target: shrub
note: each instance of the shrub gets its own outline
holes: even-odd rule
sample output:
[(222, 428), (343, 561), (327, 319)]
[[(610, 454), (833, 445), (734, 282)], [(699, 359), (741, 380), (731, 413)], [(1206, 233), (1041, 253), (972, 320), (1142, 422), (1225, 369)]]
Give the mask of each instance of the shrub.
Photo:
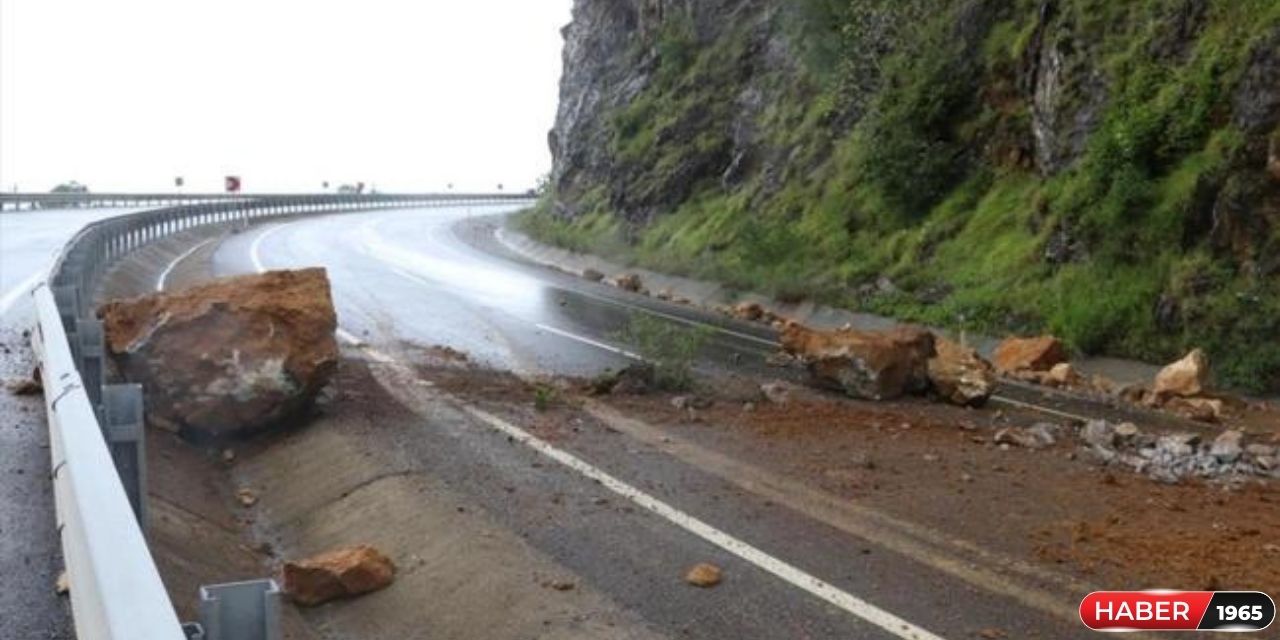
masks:
[(709, 330), (705, 328), (688, 328), (641, 313), (631, 315), (625, 328), (617, 334), (617, 338), (634, 348), (638, 354), (653, 365), (655, 384), (661, 389), (669, 391), (681, 391), (689, 389), (694, 383), (693, 363), (708, 337)]

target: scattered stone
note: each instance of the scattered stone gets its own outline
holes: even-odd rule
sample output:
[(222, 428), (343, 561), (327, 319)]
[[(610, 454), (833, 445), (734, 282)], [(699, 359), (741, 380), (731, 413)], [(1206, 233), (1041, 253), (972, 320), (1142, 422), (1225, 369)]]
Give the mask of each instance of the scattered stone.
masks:
[(70, 584), (67, 572), (64, 569), (56, 578), (54, 589), (55, 589), (55, 594), (59, 596), (63, 596), (68, 594), (70, 590)]
[(234, 462), (236, 457), (234, 450), (228, 448), (222, 450), (221, 454), (221, 458), (222, 462), (226, 464), (230, 464)]
[(1244, 450), (1250, 457), (1259, 458), (1275, 456), (1280, 449), (1278, 447), (1271, 445), (1257, 443), (1246, 446)]
[(1202, 350), (1198, 348), (1193, 350), (1180, 360), (1167, 366), (1158, 373), (1155, 379), (1153, 391), (1157, 399), (1162, 400), (1173, 396), (1190, 397), (1201, 395), (1207, 388), (1209, 369), (1208, 358)]
[(337, 323), (326, 272), (321, 267), (291, 271), (279, 271), (229, 278), (174, 293), (157, 293), (109, 303), (100, 308), (108, 350), (126, 379), (144, 385), (147, 417), (152, 422), (166, 422), (216, 436), (241, 435), (259, 431), (303, 416), (337, 369), (338, 350), (334, 335)]
[(1210, 454), (1223, 463), (1232, 463), (1238, 460), (1243, 453), (1242, 442), (1244, 433), (1238, 430), (1227, 430), (1218, 435), (1213, 442), (1210, 448)]
[(617, 276), (612, 280), (612, 284), (619, 289), (639, 293), (643, 287), (642, 281), (638, 274), (630, 273), (625, 273)]
[(748, 413), (756, 411), (756, 404), (753, 402), (745, 402), (742, 406), (742, 410)]
[(942, 399), (953, 404), (964, 406), (982, 406), (994, 391), (997, 382), (994, 370), (991, 364), (979, 356), (975, 350), (967, 348), (944, 338), (935, 337), (935, 355), (927, 361), (928, 377), (934, 389)]
[(1050, 371), (1054, 365), (1067, 361), (1067, 350), (1057, 338), (1050, 336), (1041, 336), (1030, 338), (1007, 338), (997, 347), (993, 355), (994, 365), (1002, 372), (1013, 372), (1026, 370), (1035, 371)]
[(1124, 422), (1114, 427), (1113, 432), (1115, 439), (1124, 442), (1129, 442), (1133, 440), (1140, 434), (1140, 430), (1138, 426), (1130, 422)]
[(755, 322), (759, 321), (766, 316), (766, 311), (763, 306), (756, 302), (741, 302), (733, 307), (731, 315), (737, 318), (748, 321)]
[(303, 606), (313, 606), (336, 599), (354, 596), (385, 588), (393, 582), (396, 570), (395, 564), (381, 552), (368, 544), (331, 550), (304, 560), (286, 562), (282, 568), (283, 591), (295, 602)]
[(1115, 427), (1105, 420), (1090, 420), (1082, 427), (1080, 437), (1085, 443), (1095, 448), (1110, 449), (1115, 445)]
[(1174, 397), (1164, 402), (1164, 408), (1181, 416), (1195, 421), (1209, 423), (1216, 423), (1220, 422), (1225, 411), (1225, 405), (1222, 400), (1214, 398), (1188, 397)]
[(846, 329), (827, 331), (814, 330), (790, 321), (781, 333), (782, 350), (805, 362), (814, 381), (839, 388), (852, 397), (873, 400), (893, 399), (909, 393), (921, 393), (929, 388), (927, 362), (934, 354), (934, 336), (930, 332), (912, 327), (901, 327), (881, 332)]
[(707, 563), (699, 563), (690, 568), (686, 574), (685, 579), (688, 584), (702, 588), (709, 588), (718, 585), (722, 580), (722, 572), (720, 568), (714, 565)]
[(242, 488), (237, 491), (236, 496), (238, 501), (242, 507), (248, 508), (254, 506), (258, 501), (258, 497), (252, 489), (246, 488)]
[(670, 289), (662, 289), (656, 293), (654, 297), (659, 300), (666, 301), (672, 301), (673, 295)]
[(1110, 393), (1116, 398), (1132, 404), (1142, 404), (1148, 392), (1145, 386), (1139, 383), (1129, 383), (1116, 388)]
[(37, 395), (43, 393), (43, 387), (41, 382), (37, 376), (32, 378), (23, 378), (10, 381), (6, 386), (11, 394), (17, 396), (26, 396)]
[(780, 381), (771, 381), (762, 384), (760, 388), (762, 396), (771, 404), (781, 405), (785, 405), (789, 403), (792, 392), (792, 386), (786, 382)]
[(710, 407), (712, 403), (709, 399), (702, 397), (689, 395), (674, 396), (671, 400), (671, 405), (675, 408), (682, 411), (688, 411), (705, 409)]
[(599, 282), (603, 280), (606, 275), (601, 272), (592, 268), (587, 268), (582, 271), (581, 276), (584, 279), (593, 282)]
[(649, 392), (653, 388), (655, 381), (655, 372), (652, 366), (646, 363), (633, 363), (616, 372), (608, 371), (593, 378), (587, 386), (587, 390), (590, 394), (597, 395), (615, 394), (624, 395), (642, 395)]
[(1007, 444), (1030, 449), (1042, 449), (1052, 446), (1056, 441), (1054, 434), (1057, 426), (1044, 423), (1039, 423), (1025, 429), (1010, 427), (1002, 428), (994, 435), (994, 443), (999, 444)]
[(1081, 382), (1081, 377), (1069, 362), (1060, 362), (1052, 367), (1044, 378), (1046, 384), (1051, 386), (1064, 388), (1076, 386)]
[(558, 580), (550, 583), (549, 586), (554, 590), (563, 592), (572, 590), (576, 588), (576, 586), (574, 582), (566, 580)]

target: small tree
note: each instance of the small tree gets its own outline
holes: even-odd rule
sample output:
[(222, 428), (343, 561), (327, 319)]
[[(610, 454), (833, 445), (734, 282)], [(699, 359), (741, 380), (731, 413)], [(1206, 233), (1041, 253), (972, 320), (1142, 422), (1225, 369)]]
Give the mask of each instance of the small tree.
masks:
[(683, 391), (693, 386), (694, 378), (693, 363), (709, 335), (709, 330), (704, 327), (687, 328), (644, 314), (632, 314), (629, 319), (627, 326), (616, 335), (619, 339), (633, 346), (644, 359), (653, 367), (655, 383), (659, 388), (672, 391)]

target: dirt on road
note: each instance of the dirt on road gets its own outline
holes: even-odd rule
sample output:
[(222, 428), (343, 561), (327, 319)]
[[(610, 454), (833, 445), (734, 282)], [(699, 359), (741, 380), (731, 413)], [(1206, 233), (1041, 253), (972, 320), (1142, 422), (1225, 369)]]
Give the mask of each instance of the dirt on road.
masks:
[(871, 507), (1102, 588), (1252, 589), (1280, 593), (1280, 545), (1269, 532), (1280, 531), (1280, 482), (1251, 479), (1237, 483), (1189, 481), (1170, 486), (1120, 469), (1102, 468), (1075, 439), (1062, 434), (1052, 446), (1034, 450), (997, 442), (1000, 430), (1046, 423), (1045, 416), (1034, 412), (993, 408), (974, 410), (917, 400), (880, 403), (855, 400), (796, 387), (784, 405), (762, 399), (759, 380), (735, 376), (701, 380), (691, 403), (687, 394), (657, 393), (594, 398), (584, 392), (586, 381), (555, 379), (527, 382), (509, 374), (435, 360), (419, 364), (420, 373), (451, 394), (504, 413), (547, 441), (569, 443), (583, 430), (606, 428), (583, 407), (597, 400), (671, 434), (854, 503)]

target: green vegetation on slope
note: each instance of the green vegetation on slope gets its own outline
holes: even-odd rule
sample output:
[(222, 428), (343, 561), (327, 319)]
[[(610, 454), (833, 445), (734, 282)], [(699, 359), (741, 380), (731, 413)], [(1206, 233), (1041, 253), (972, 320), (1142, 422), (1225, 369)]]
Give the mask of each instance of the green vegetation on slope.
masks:
[[(658, 38), (659, 70), (655, 81), (632, 103), (613, 115), (613, 150), (621, 181), (577, 198), (584, 215), (565, 221), (543, 205), (522, 220), (535, 237), (575, 249), (601, 251), (650, 267), (711, 278), (788, 299), (808, 298), (918, 321), (992, 332), (1050, 330), (1081, 351), (1166, 361), (1194, 344), (1213, 353), (1221, 381), (1253, 389), (1280, 384), (1280, 278), (1253, 272), (1245, 266), (1280, 250), (1280, 231), (1225, 250), (1207, 237), (1218, 194), (1257, 191), (1238, 164), (1245, 138), (1230, 119), (1231, 93), (1254, 45), (1280, 26), (1280, 3), (1259, 0), (1209, 1), (1199, 32), (1169, 46), (1170, 21), (1187, 0), (1060, 0), (1056, 9), (1077, 42), (1088, 42), (1090, 63), (1105, 78), (1105, 98), (1079, 158), (1047, 179), (1032, 166), (1030, 99), (1015, 86), (1037, 36), (1040, 2), (995, 3), (912, 0), (806, 0), (779, 25), (798, 45), (806, 73), (765, 75), (765, 81), (787, 99), (770, 104), (756, 120), (764, 147), (787, 151), (776, 176), (755, 172), (730, 189), (704, 171), (662, 211), (641, 223), (627, 223), (616, 209), (629, 201), (609, 194), (671, 189), (671, 171), (693, 156), (723, 169), (730, 149), (731, 84), (742, 77), (743, 32), (697, 48), (678, 18)], [(1092, 88), (1067, 85), (1068, 101), (1084, 104)], [(911, 25), (868, 32), (868, 24)]]

